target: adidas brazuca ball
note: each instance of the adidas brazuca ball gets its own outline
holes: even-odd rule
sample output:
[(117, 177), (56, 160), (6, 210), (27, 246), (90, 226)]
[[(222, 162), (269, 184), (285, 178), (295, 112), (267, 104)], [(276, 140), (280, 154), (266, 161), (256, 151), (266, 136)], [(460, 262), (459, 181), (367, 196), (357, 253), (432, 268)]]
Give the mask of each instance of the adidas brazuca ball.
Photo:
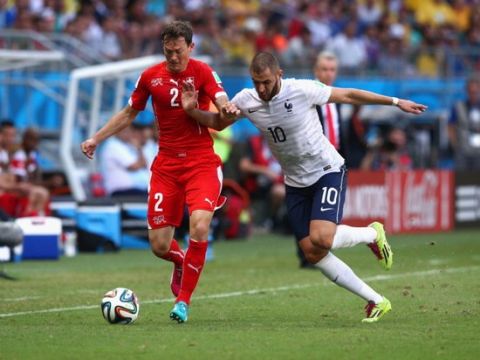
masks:
[(138, 299), (132, 291), (126, 288), (116, 288), (107, 292), (104, 296), (101, 303), (102, 314), (107, 321), (112, 324), (131, 324), (138, 318), (140, 305), (139, 304)]

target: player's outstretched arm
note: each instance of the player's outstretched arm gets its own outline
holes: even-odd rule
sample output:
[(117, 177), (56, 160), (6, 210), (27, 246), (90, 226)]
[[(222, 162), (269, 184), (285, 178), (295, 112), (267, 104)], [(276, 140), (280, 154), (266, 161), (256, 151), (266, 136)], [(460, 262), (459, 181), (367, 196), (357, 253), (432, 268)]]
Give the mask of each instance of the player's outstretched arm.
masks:
[(221, 130), (230, 125), (237, 119), (237, 113), (232, 113), (223, 110), (225, 104), (228, 104), (228, 98), (225, 96), (221, 96), (215, 100), (215, 105), (219, 111), (218, 113), (200, 110), (198, 107), (198, 91), (195, 89), (193, 84), (189, 82), (184, 82), (182, 86), (182, 93), (181, 97), (182, 107), (187, 114), (196, 120), (201, 124), (212, 129)]
[(82, 152), (90, 159), (92, 159), (97, 146), (103, 141), (109, 137), (119, 132), (131, 124), (136, 117), (139, 111), (134, 109), (129, 105), (128, 105), (111, 117), (107, 123), (100, 129), (90, 138), (81, 143), (81, 148)]
[(427, 110), (427, 106), (413, 102), (409, 100), (386, 96), (372, 92), (358, 89), (337, 88), (333, 87), (329, 102), (334, 103), (345, 103), (357, 105), (366, 105), (370, 104), (375, 105), (395, 105), (405, 112), (415, 114), (420, 114)]

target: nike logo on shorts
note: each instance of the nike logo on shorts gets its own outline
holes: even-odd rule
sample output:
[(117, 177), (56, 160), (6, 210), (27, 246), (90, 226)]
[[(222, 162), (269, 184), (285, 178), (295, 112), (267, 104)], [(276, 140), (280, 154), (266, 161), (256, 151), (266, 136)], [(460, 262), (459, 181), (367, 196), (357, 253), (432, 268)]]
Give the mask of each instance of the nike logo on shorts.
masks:
[(330, 210), (333, 210), (333, 208), (329, 207), (327, 208), (322, 207), (321, 206), (320, 211), (323, 212)]

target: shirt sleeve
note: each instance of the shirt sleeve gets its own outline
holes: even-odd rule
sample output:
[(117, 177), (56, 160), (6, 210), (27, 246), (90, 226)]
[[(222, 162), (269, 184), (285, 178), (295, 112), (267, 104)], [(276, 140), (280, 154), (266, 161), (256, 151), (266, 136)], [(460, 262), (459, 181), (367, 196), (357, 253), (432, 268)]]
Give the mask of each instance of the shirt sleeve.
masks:
[(223, 96), (227, 96), (227, 94), (223, 88), (221, 79), (215, 71), (206, 64), (203, 64), (202, 72), (203, 82), (203, 89), (208, 97), (214, 102), (218, 97)]
[(128, 145), (122, 142), (118, 138), (114, 137), (107, 140), (107, 141), (101, 152), (101, 158), (103, 162), (102, 166), (116, 165), (122, 168), (127, 168), (135, 163), (137, 159), (132, 151), (128, 147)]
[(297, 80), (298, 84), (300, 88), (304, 93), (310, 105), (323, 105), (327, 103), (331, 95), (332, 89), (331, 87), (324, 84), (319, 81), (315, 80)]
[(148, 86), (147, 87), (148, 81), (145, 72), (140, 75), (137, 81), (134, 89), (128, 102), (130, 106), (136, 110), (141, 111), (145, 109), (150, 93)]
[(244, 89), (235, 95), (231, 101), (231, 102), (235, 104), (240, 111), (241, 111), (244, 116), (247, 116), (246, 111), (246, 100), (247, 102), (246, 94), (246, 90)]

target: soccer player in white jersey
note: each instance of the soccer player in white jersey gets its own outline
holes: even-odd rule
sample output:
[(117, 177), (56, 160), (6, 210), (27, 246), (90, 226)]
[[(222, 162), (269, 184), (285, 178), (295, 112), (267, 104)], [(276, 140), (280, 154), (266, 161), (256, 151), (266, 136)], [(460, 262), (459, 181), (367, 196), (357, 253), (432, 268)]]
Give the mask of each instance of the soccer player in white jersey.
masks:
[(344, 160), (324, 135), (314, 106), (330, 102), (337, 103), (393, 105), (408, 113), (419, 114), (426, 110), (426, 106), (407, 100), (395, 98), (357, 89), (344, 89), (327, 86), (317, 81), (310, 80), (282, 79), (282, 71), (276, 58), (269, 53), (261, 52), (254, 57), (250, 66), (250, 72), (255, 88), (242, 90), (228, 103), (223, 106), (220, 114), (199, 110), (196, 105), (197, 94), (192, 84), (184, 84), (182, 95), (182, 105), (185, 111), (203, 125), (217, 129), (222, 129), (241, 117), (248, 117), (268, 140), (269, 146), (281, 165), (284, 173), (287, 190), (286, 199), (288, 214), (295, 236), (308, 261), (318, 267), (327, 278), (367, 301), (363, 322), (375, 322), (392, 308), (389, 300), (375, 291), (355, 274), (347, 265), (330, 251), (363, 243), (368, 245), (386, 270), (392, 268), (393, 254), (387, 241), (382, 224), (375, 222), (366, 227), (340, 226), (347, 184)]

